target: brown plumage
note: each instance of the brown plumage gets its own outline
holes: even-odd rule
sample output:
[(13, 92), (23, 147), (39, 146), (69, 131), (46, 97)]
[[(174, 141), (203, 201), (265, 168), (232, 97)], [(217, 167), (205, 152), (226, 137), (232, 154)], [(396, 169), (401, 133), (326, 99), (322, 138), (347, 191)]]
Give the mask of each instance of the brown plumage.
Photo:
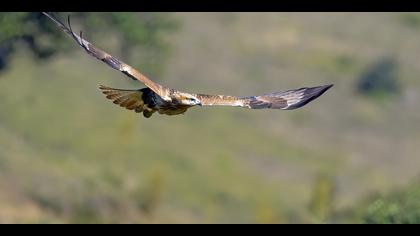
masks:
[(290, 110), (301, 107), (320, 96), (326, 91), (334, 85), (329, 85), (289, 90), (284, 92), (276, 92), (257, 96), (243, 97), (244, 98), (222, 95), (211, 95), (187, 93), (168, 88), (154, 82), (135, 69), (95, 46), (83, 38), (81, 31), (79, 36), (74, 33), (71, 27), (69, 17), (67, 26), (51, 13), (42, 12), (59, 26), (63, 31), (69, 35), (90, 55), (100, 60), (112, 68), (120, 71), (132, 79), (137, 80), (145, 84), (148, 87), (137, 90), (130, 90), (116, 89), (104, 86), (99, 87), (109, 100), (116, 104), (139, 113), (142, 112), (145, 118), (149, 118), (155, 112), (168, 115), (176, 115), (185, 113), (188, 108), (195, 106), (210, 106), (214, 105), (231, 106), (235, 106), (253, 109), (265, 109), (263, 108)]
[(116, 89), (101, 85), (100, 88), (107, 98), (113, 101), (113, 103), (125, 108), (129, 110), (133, 110), (138, 113), (143, 112), (144, 117), (149, 118), (153, 113), (157, 111), (161, 114), (173, 115), (185, 113), (184, 112), (193, 105), (174, 104), (173, 102), (167, 102), (160, 98), (161, 97), (148, 88), (144, 88), (137, 90), (132, 90)]

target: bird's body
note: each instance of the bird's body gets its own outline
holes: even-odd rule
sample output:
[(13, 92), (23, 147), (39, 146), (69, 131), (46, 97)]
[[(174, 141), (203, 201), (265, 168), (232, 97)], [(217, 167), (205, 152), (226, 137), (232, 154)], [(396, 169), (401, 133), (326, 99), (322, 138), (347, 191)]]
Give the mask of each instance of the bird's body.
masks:
[(183, 114), (190, 108), (194, 106), (213, 106), (217, 105), (226, 106), (233, 106), (254, 109), (261, 109), (268, 108), (273, 109), (292, 110), (303, 106), (321, 95), (334, 85), (327, 85), (307, 88), (308, 87), (280, 92), (275, 92), (257, 96), (243, 97), (239, 97), (223, 95), (212, 95), (188, 93), (168, 88), (152, 81), (135, 69), (102, 50), (97, 48), (89, 42), (82, 38), (82, 33), (76, 35), (72, 30), (68, 19), (68, 27), (50, 13), (43, 13), (57, 24), (62, 30), (73, 38), (87, 53), (103, 62), (112, 68), (118, 70), (133, 79), (143, 83), (148, 87), (137, 90), (128, 90), (111, 88), (106, 86), (100, 86), (100, 88), (107, 98), (111, 100), (116, 104), (139, 113), (142, 112), (145, 118), (150, 118), (154, 112), (167, 115), (176, 115)]
[[(149, 88), (145, 88), (138, 90), (130, 90), (116, 89), (104, 86), (100, 86), (100, 88), (107, 98), (113, 101), (113, 103), (121, 106), (130, 110), (133, 110), (138, 113), (143, 112), (143, 115), (148, 118), (155, 112), (158, 112), (159, 114), (174, 115), (182, 114), (186, 112), (188, 108), (192, 107), (194, 105), (185, 105), (178, 102), (177, 103), (178, 99), (171, 99), (171, 101), (165, 101), (158, 95)], [(173, 97), (178, 95), (172, 94)]]

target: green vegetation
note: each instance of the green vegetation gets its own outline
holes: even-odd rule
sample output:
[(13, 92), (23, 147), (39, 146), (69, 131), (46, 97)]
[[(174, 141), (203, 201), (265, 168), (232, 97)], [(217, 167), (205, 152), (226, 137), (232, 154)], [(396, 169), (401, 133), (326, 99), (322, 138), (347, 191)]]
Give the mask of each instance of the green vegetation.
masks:
[[(207, 107), (190, 109), (185, 115), (171, 117), (158, 115), (148, 119), (116, 106), (104, 98), (98, 89), (99, 84), (122, 88), (140, 88), (144, 86), (86, 55), (75, 43), (46, 21), (41, 24), (43, 30), (32, 34), (37, 44), (55, 51), (48, 57), (40, 58), (27, 47), (19, 47), (24, 41), (13, 39), (14, 49), (8, 58), (8, 67), (0, 73), (0, 222), (59, 223), (306, 223), (366, 222), (373, 223), (398, 222), (416, 222), (418, 191), (409, 190), (393, 195), (395, 187), (406, 183), (419, 173), (420, 132), (418, 102), (420, 62), (417, 58), (420, 45), (406, 39), (419, 38), (420, 32), (402, 26), (400, 15), (363, 13), (264, 13), (159, 13), (147, 14), (71, 13), (75, 32), (82, 29), (87, 39), (140, 70), (154, 80), (170, 87), (191, 92), (245, 96), (306, 86), (334, 83), (334, 88), (317, 100), (302, 109), (291, 111), (253, 110), (225, 107)], [(393, 72), (400, 85), (400, 96), (391, 96), (381, 105), (354, 92), (355, 86), (369, 65), (383, 59), (385, 55), (394, 55), (393, 60), (398, 61), (398, 69)], [(16, 22), (16, 27), (0, 23), (0, 32), (27, 33), (28, 14), (2, 13), (3, 21)], [(365, 197), (378, 192), (386, 196), (372, 199)], [(67, 13), (60, 13), (65, 20)]]
[(314, 186), (314, 190), (313, 191), (309, 208), (311, 212), (319, 222), (324, 222), (331, 217), (331, 214), (333, 210), (334, 198), (334, 180), (332, 177), (324, 175), (319, 175), (316, 179)]
[(416, 181), (403, 188), (398, 188), (387, 194), (375, 194), (375, 196), (371, 196), (361, 201), (357, 206), (345, 211), (335, 213), (335, 218), (342, 218), (342, 222), (350, 219), (354, 222), (360, 223), (377, 224), (420, 224), (420, 205), (419, 201), (420, 193), (420, 189), (418, 179)]
[(400, 89), (397, 78), (398, 74), (398, 67), (397, 62), (390, 58), (386, 58), (377, 63), (367, 70), (360, 78), (357, 85), (357, 90), (362, 94), (381, 98), (386, 97), (390, 95), (394, 95), (398, 93)]
[[(118, 46), (122, 55), (126, 58), (134, 56), (131, 52), (134, 50), (142, 50), (143, 56), (135, 58), (139, 65), (144, 66), (150, 69), (151, 73), (155, 74), (164, 69), (159, 66), (166, 57), (169, 49), (167, 44), (162, 40), (161, 33), (171, 33), (178, 28), (178, 22), (164, 14), (154, 13), (101, 13), (93, 14), (81, 13), (71, 14), (73, 22), (79, 22), (89, 25), (89, 29), (85, 30), (85, 34), (96, 36), (110, 40), (108, 34), (119, 35), (118, 42)], [(9, 57), (15, 51), (17, 46), (22, 42), (26, 44), (31, 52), (40, 59), (48, 58), (53, 55), (58, 51), (64, 52), (64, 50), (75, 49), (69, 45), (68, 36), (56, 28), (58, 27), (54, 24), (40, 12), (35, 12), (27, 13), (23, 12), (17, 13), (9, 13), (5, 12), (0, 14), (0, 58), (0, 70), (5, 68)], [(63, 22), (67, 23), (67, 14), (62, 12), (61, 17)], [(106, 28), (106, 34), (103, 33)], [(104, 42), (102, 39), (98, 42)]]
[(418, 13), (402, 13), (400, 16), (401, 21), (406, 25), (413, 28), (417, 28), (420, 27), (420, 14)]

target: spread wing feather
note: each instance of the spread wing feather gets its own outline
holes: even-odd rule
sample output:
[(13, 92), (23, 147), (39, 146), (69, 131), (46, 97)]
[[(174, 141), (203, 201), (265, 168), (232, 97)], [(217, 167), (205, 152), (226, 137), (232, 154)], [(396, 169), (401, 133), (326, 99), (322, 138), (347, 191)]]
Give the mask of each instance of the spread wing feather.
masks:
[(197, 96), (201, 101), (203, 105), (214, 105), (237, 106), (253, 109), (262, 109), (266, 108), (275, 109), (292, 110), (301, 107), (305, 105), (311, 101), (317, 98), (333, 86), (332, 84), (328, 85), (308, 88), (308, 87), (280, 92), (271, 93), (258, 96), (254, 96), (242, 98), (235, 97), (231, 96), (219, 95), (210, 95), (198, 94)]
[(106, 86), (101, 85), (100, 88), (103, 94), (105, 94), (107, 98), (113, 101), (113, 103), (129, 110), (133, 110), (138, 113), (143, 112), (144, 117), (150, 117), (155, 111), (151, 106), (150, 95), (151, 91), (147, 87), (139, 90), (127, 90), (111, 88)]
[(82, 38), (82, 32), (80, 32), (80, 35), (75, 34), (72, 29), (70, 23), (70, 18), (68, 18), (68, 26), (67, 26), (51, 13), (42, 12), (43, 14), (50, 18), (54, 22), (66, 33), (72, 37), (88, 54), (100, 60), (112, 68), (120, 71), (129, 77), (135, 80), (138, 80), (143, 83), (161, 97), (165, 100), (170, 100), (169, 95), (169, 89), (163, 86), (152, 81), (135, 69), (109, 54), (102, 50), (94, 46), (93, 44)]

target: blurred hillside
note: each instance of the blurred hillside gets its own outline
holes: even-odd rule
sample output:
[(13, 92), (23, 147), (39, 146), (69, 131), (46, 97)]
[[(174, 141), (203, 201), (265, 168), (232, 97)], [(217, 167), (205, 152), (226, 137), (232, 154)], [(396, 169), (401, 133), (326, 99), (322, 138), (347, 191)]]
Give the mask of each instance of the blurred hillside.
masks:
[[(104, 12), (84, 15), (75, 14), (73, 27), (77, 33), (81, 28), (86, 38), (102, 48), (138, 68), (152, 79), (169, 87), (189, 92), (246, 96), (295, 88), (333, 83), (334, 87), (320, 98), (300, 109), (292, 111), (254, 110), (226, 107), (193, 108), (181, 116), (154, 116), (148, 119), (114, 105), (105, 99), (98, 89), (99, 84), (122, 88), (139, 88), (144, 87), (87, 55), (68, 37), (60, 38), (60, 45), (70, 44), (46, 59), (39, 59), (18, 39), (5, 69), (0, 72), (0, 222), (61, 223), (71, 222), (178, 223), (282, 223), (371, 222), (366, 214), (374, 214), (365, 202), (371, 194), (386, 194), (416, 180), (420, 170), (420, 133), (419, 88), (420, 14), (410, 13), (159, 13), (179, 26), (157, 33), (163, 43), (156, 46), (150, 38), (130, 41), (131, 48), (122, 48), (124, 27), (111, 30), (99, 19), (107, 18)], [(143, 26), (145, 19), (133, 17), (125, 21)], [(135, 41), (145, 45), (136, 48)], [(116, 14), (119, 19), (128, 17)]]

